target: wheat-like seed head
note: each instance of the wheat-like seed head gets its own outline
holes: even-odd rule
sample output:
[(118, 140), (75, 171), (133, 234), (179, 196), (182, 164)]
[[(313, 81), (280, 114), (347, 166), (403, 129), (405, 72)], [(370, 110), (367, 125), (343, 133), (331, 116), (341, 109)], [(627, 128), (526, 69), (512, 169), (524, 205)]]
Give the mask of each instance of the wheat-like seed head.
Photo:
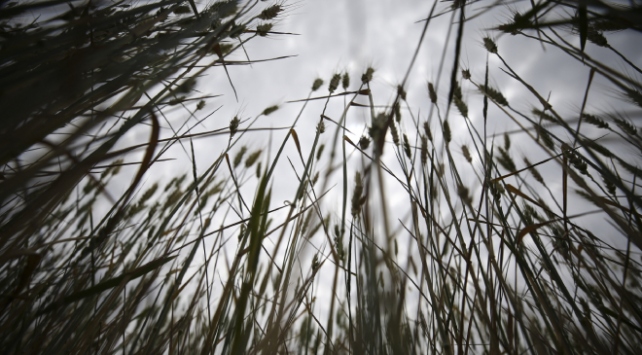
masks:
[(371, 142), (369, 138), (364, 135), (364, 136), (361, 137), (358, 143), (360, 148), (360, 149), (365, 150), (369, 147), (370, 143)]
[(361, 79), (364, 84), (368, 83), (372, 80), (374, 72), (374, 69), (371, 67), (369, 67), (365, 70), (367, 71), (363, 74)]
[(245, 162), (245, 166), (246, 168), (250, 168), (256, 162), (260, 156), (262, 152), (262, 150), (260, 149), (250, 154), (247, 158)]
[(484, 37), (483, 40), (484, 47), (486, 48), (488, 52), (495, 54), (496, 54), (498, 49), (497, 46), (493, 40), (489, 37)]
[(443, 134), (444, 140), (447, 146), (450, 143), (452, 136), (451, 137), (451, 132), (449, 124), (447, 120), (446, 119), (443, 123)]
[(347, 90), (350, 84), (350, 78), (348, 73), (346, 72), (345, 72), (342, 77), (342, 88), (345, 90)]
[(230, 132), (230, 137), (233, 137), (237, 131), (239, 126), (240, 122), (239, 118), (236, 115), (230, 122), (229, 126)]
[(257, 25), (256, 29), (256, 33), (260, 36), (263, 37), (267, 36), (267, 35), (271, 29), (272, 29), (273, 25), (272, 23), (266, 23), (258, 25)]
[(264, 9), (258, 16), (259, 19), (266, 20), (270, 20), (276, 17), (283, 10), (282, 6), (278, 4), (274, 4), (274, 5)]
[(584, 113), (582, 116), (583, 120), (587, 123), (598, 127), (601, 128), (608, 129), (609, 127), (608, 123), (605, 122), (605, 121), (598, 117), (594, 115)]
[(434, 87), (432, 83), (429, 82), (428, 85), (429, 95), (430, 101), (434, 104), (436, 104), (437, 100), (437, 95)]
[(341, 75), (339, 74), (334, 74), (330, 81), (328, 89), (330, 93), (333, 93), (338, 87), (341, 80)]
[(233, 163), (233, 166), (236, 168), (241, 163), (244, 156), (247, 151), (247, 147), (246, 146), (242, 146), (239, 150), (235, 156)]
[(428, 140), (432, 141), (433, 139), (432, 133), (429, 125), (427, 121), (425, 122), (424, 123), (424, 129), (426, 136), (428, 139)]
[(470, 163), (472, 163), (472, 157), (468, 148), (466, 145), (462, 145), (462, 152), (466, 160)]
[(351, 213), (353, 217), (356, 217), (359, 213), (361, 206), (363, 203), (362, 196), (363, 190), (363, 186), (360, 172), (356, 171), (354, 180), (355, 182), (355, 187), (351, 201)]
[(274, 105), (265, 109), (261, 114), (267, 116), (276, 111), (280, 108), (279, 107), (278, 105)]
[(323, 84), (323, 80), (320, 78), (318, 78), (314, 80), (312, 87), (312, 91), (315, 91), (319, 89)]
[(408, 138), (406, 134), (403, 134), (403, 143), (404, 151), (408, 159), (411, 159), (411, 151), (409, 142)]

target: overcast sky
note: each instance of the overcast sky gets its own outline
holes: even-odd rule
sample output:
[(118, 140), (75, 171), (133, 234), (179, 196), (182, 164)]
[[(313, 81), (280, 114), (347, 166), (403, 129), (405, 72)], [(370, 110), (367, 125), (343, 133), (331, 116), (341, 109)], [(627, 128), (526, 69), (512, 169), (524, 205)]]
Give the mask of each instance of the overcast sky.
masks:
[[(203, 93), (223, 95), (210, 101), (200, 115), (222, 106), (219, 111), (203, 123), (203, 129), (223, 128), (235, 114), (245, 118), (254, 117), (267, 107), (276, 104), (281, 106), (280, 110), (258, 121), (254, 127), (279, 127), (291, 125), (302, 104), (285, 104), (286, 101), (306, 98), (314, 78), (321, 77), (326, 83), (317, 95), (327, 94), (327, 82), (334, 73), (348, 72), (352, 78), (351, 89), (357, 89), (362, 72), (370, 65), (377, 70), (372, 84), (375, 102), (381, 106), (391, 103), (409, 65), (433, 2), (420, 0), (327, 0), (321, 1), (300, 0), (283, 2), (284, 12), (272, 31), (289, 32), (297, 35), (272, 35), (250, 41), (245, 48), (252, 60), (288, 55), (296, 57), (248, 66), (236, 66), (227, 68), (238, 92), (238, 104), (222, 69), (217, 68), (199, 80), (199, 90)], [(521, 36), (502, 35), (489, 29), (511, 20), (514, 11), (530, 8), (530, 2), (523, 1), (507, 5), (502, 5), (466, 23), (459, 68), (469, 68), (474, 82), (482, 83), (487, 55), (481, 39), (488, 35), (496, 40), (500, 53), (511, 67), (538, 91), (550, 97), (550, 102), (559, 113), (570, 117), (579, 113), (589, 70), (558, 50), (548, 47), (544, 50), (540, 45)], [(440, 107), (444, 110), (450, 75), (456, 26), (446, 43), (451, 14), (447, 13), (431, 21), (405, 89), (408, 93), (408, 101), (414, 113), (424, 121), (430, 108), (426, 82), (436, 82), (440, 76), (439, 65), (445, 47), (446, 58), (438, 93)], [(539, 103), (523, 86), (500, 70), (503, 66), (495, 56), (490, 56), (490, 84), (500, 90), (516, 110), (528, 113)], [(598, 75), (585, 111), (597, 113), (623, 107), (618, 95)], [(304, 150), (309, 149), (321, 106), (317, 105), (307, 109), (297, 128)], [(636, 63), (640, 63), (640, 51), (624, 33), (608, 34), (610, 44)], [(471, 120), (481, 128), (481, 94), (469, 83), (463, 82), (463, 95), (469, 106)], [(588, 43), (586, 51), (589, 55), (613, 63), (613, 67), (633, 76), (637, 74), (610, 51)], [(517, 128), (503, 114), (491, 108), (487, 133), (501, 133)], [(366, 110), (354, 109), (348, 120), (348, 128), (354, 129), (349, 137), (356, 142), (369, 120)], [(453, 142), (458, 146), (471, 140), (462, 119), (453, 108), (449, 120), (453, 129)], [(255, 148), (265, 147), (271, 138), (277, 144), (286, 132), (279, 135), (253, 134), (246, 143)], [(212, 141), (202, 140), (195, 143), (201, 149), (212, 154), (198, 154), (203, 169), (220, 151), (212, 148)], [(481, 1), (468, 6), (467, 15), (471, 18), (492, 1)], [(330, 106), (327, 116), (339, 118), (343, 102), (335, 99)], [(533, 155), (531, 161), (546, 157), (542, 151), (533, 151), (528, 147), (521, 148)], [(442, 13), (449, 9), (451, 2), (439, 2), (435, 13)], [(513, 144), (519, 146), (525, 137), (514, 135)], [(230, 58), (242, 60), (245, 54), (239, 50)], [(274, 2), (259, 2), (258, 11)], [(174, 155), (190, 162), (180, 150)], [(403, 126), (410, 130), (413, 124), (409, 121)], [(168, 170), (175, 170), (179, 165), (172, 163)], [(390, 162), (395, 155), (389, 154)], [(437, 127), (433, 118), (432, 127)]]

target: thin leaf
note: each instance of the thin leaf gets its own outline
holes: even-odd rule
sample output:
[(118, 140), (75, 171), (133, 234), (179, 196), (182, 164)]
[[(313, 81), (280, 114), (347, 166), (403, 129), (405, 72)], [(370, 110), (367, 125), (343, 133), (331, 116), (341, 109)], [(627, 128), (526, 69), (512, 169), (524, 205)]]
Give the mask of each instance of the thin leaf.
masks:
[(53, 304), (41, 311), (40, 314), (48, 313), (56, 308), (96, 295), (118, 286), (123, 282), (127, 283), (128, 282), (141, 277), (146, 274), (157, 269), (166, 263), (174, 259), (176, 256), (166, 257), (154, 260), (135, 269), (126, 272), (119, 276), (103, 281), (92, 287), (77, 292), (65, 297), (60, 301)]

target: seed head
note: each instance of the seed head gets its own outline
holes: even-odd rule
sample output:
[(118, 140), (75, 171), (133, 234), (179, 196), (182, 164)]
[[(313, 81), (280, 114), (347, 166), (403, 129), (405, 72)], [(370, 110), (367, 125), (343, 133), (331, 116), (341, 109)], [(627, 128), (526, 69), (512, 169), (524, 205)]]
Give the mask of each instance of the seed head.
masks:
[(315, 91), (319, 89), (323, 84), (323, 80), (320, 78), (318, 78), (314, 80), (312, 88), (312, 91)]
[(364, 135), (364, 136), (361, 137), (358, 143), (361, 150), (366, 150), (369, 146), (370, 142), (371, 142), (369, 138)]
[(351, 202), (351, 213), (353, 217), (357, 216), (361, 208), (363, 202), (362, 197), (363, 189), (363, 185), (361, 180), (361, 176), (359, 172), (356, 172), (355, 179), (355, 187), (352, 198)]
[(533, 176), (535, 180), (543, 185), (545, 185), (543, 178), (536, 168), (532, 166), (531, 162), (525, 157), (524, 158), (524, 163), (528, 166), (530, 167), (529, 170)]
[(330, 93), (333, 93), (338, 87), (339, 83), (341, 80), (341, 75), (339, 74), (334, 74), (330, 82), (329, 87), (328, 89)]
[(509, 172), (513, 172), (517, 170), (515, 164), (510, 155), (507, 151), (500, 147), (498, 147), (499, 154), (496, 158), (497, 162)]
[(350, 78), (348, 73), (347, 72), (343, 74), (342, 79), (342, 86), (344, 90), (348, 90), (347, 89), (349, 86), (350, 82)]
[(388, 120), (388, 114), (385, 112), (381, 112), (374, 117), (372, 119), (371, 127), (369, 127), (368, 132), (370, 136), (375, 143), (375, 154), (381, 154), (382, 152), (386, 131)]
[(428, 338), (429, 334), (428, 333), (428, 327), (424, 316), (421, 310), (419, 310), (419, 316), (421, 328), (423, 333), (424, 337)]
[(324, 144), (321, 144), (318, 149), (317, 151), (316, 158), (318, 160), (319, 160), (324, 150), (325, 146)]
[(192, 77), (193, 78), (189, 78), (176, 88), (176, 92), (179, 93), (185, 93), (185, 94), (189, 93), (193, 90), (196, 85), (196, 79)]
[(399, 96), (402, 100), (406, 100), (406, 93), (404, 89), (401, 85), (398, 85), (397, 88), (397, 92)]
[(454, 99), (454, 103), (457, 108), (460, 112), (463, 117), (467, 117), (468, 111), (467, 105), (463, 102), (461, 98), (455, 96)]
[(393, 106), (393, 109), (396, 122), (400, 122), (401, 120), (401, 115), (400, 106), (399, 102), (395, 102)]
[(472, 158), (469, 151), (468, 147), (466, 145), (462, 145), (462, 152), (466, 160), (470, 163), (472, 163)]
[(278, 105), (274, 105), (265, 109), (262, 114), (266, 116), (267, 116), (279, 109), (279, 107)]
[(637, 132), (637, 130), (635, 126), (623, 118), (612, 115), (611, 117), (619, 128), (626, 133), (630, 135), (635, 136)]
[(237, 1), (235, 0), (228, 0), (226, 1), (221, 1), (217, 2), (212, 5), (212, 10), (218, 12), (219, 16), (222, 18), (230, 16), (236, 13), (238, 6)]
[(248, 168), (252, 166), (258, 159), (260, 156), (262, 152), (261, 150), (257, 150), (249, 155), (246, 160), (245, 163), (246, 168)]
[(451, 6), (452, 9), (454, 10), (458, 8), (461, 8), (466, 2), (466, 0), (453, 0), (453, 2)]
[(432, 83), (428, 83), (429, 95), (430, 100), (434, 105), (437, 101), (437, 95), (434, 87)]
[(508, 103), (505, 97), (498, 90), (491, 87), (486, 87), (485, 89), (483, 88), (480, 89), (482, 93), (489, 97), (498, 104), (502, 106), (508, 106)]
[(496, 54), (497, 52), (497, 47), (494, 41), (489, 37), (484, 37), (483, 39), (483, 43), (488, 52)]
[(393, 140), (394, 144), (398, 146), (400, 141), (399, 138), (399, 134), (395, 124), (393, 123), (391, 124), (390, 125), (390, 130)]
[(506, 132), (504, 135), (504, 148), (507, 152), (510, 149), (511, 143), (509, 135)]
[(237, 132), (240, 121), (238, 117), (236, 115), (230, 122), (229, 126), (230, 132), (230, 137), (233, 137), (235, 134)]
[(424, 130), (426, 135), (428, 139), (428, 140), (432, 141), (433, 139), (431, 130), (429, 125), (427, 121), (425, 122), (424, 123)]
[(599, 31), (592, 27), (589, 27), (587, 35), (587, 39), (591, 42), (601, 47), (609, 47), (608, 42), (606, 38), (603, 34), (603, 33)]
[(377, 114), (377, 116), (372, 119), (372, 122), (370, 130), (371, 130), (370, 134), (371, 138), (376, 139), (376, 135), (381, 132), (383, 131), (387, 121), (387, 115), (385, 112), (381, 112)]
[(145, 202), (146, 201), (150, 198), (151, 198), (158, 188), (158, 184), (156, 183), (154, 183), (149, 189), (145, 191), (145, 192), (139, 201), (139, 203)]
[(451, 132), (449, 124), (447, 120), (443, 122), (443, 132), (444, 140), (448, 145), (450, 142), (452, 137), (451, 136)]
[(575, 169), (577, 169), (581, 174), (589, 176), (587, 168), (587, 164), (581, 156), (573, 149), (565, 143), (562, 143), (562, 152)]
[(244, 155), (247, 151), (247, 147), (246, 146), (242, 146), (239, 151), (236, 155), (233, 162), (233, 166), (236, 167), (240, 164), (242, 160)]
[(611, 195), (615, 196), (616, 192), (616, 187), (614, 183), (603, 174), (602, 173), (602, 178), (604, 183), (607, 190)]
[(640, 91), (632, 89), (624, 88), (625, 94), (632, 103), (641, 107), (642, 107), (642, 94)]
[(530, 21), (530, 16), (524, 15), (516, 12), (514, 15), (514, 19), (512, 23), (502, 25), (498, 26), (498, 30), (514, 35), (518, 34), (520, 30), (532, 28), (533, 25), (531, 19)]
[(114, 161), (112, 165), (108, 168), (113, 176), (117, 175), (120, 171), (123, 161), (122, 159), (117, 159), (119, 160)]
[(590, 114), (583, 114), (582, 116), (584, 120), (584, 122), (591, 124), (600, 128), (608, 129), (609, 127), (608, 123), (605, 122), (605, 121), (598, 117)]
[(557, 121), (554, 117), (550, 115), (545, 112), (541, 111), (537, 109), (533, 109), (532, 112), (534, 114), (540, 118), (540, 119), (545, 120), (552, 122), (557, 122)]
[(263, 23), (265, 24), (261, 24), (256, 27), (256, 31), (258, 35), (263, 37), (267, 36), (268, 32), (272, 29), (273, 25), (274, 24), (268, 23)]
[(541, 139), (543, 143), (548, 149), (553, 150), (555, 149), (555, 145), (553, 140), (550, 136), (546, 129), (541, 126), (542, 125), (537, 125), (536, 127), (538, 134)]
[(469, 80), (471, 78), (471, 74), (469, 69), (466, 69), (462, 70), (462, 78), (466, 80)]
[(374, 71), (375, 70), (371, 67), (369, 67), (364, 74), (363, 74), (361, 79), (364, 84), (367, 83), (369, 83), (372, 79)]
[(229, 33), (229, 36), (232, 38), (237, 38), (243, 33), (247, 30), (247, 29), (245, 25), (241, 25), (233, 24), (232, 28)]
[(282, 10), (282, 9), (281, 5), (275, 4), (263, 10), (258, 17), (259, 19), (264, 20), (270, 20), (276, 17)]
[(470, 197), (470, 193), (468, 188), (462, 184), (459, 184), (457, 188), (457, 192), (459, 197), (461, 198), (462, 202), (469, 206), (472, 205), (472, 198)]
[(404, 134), (403, 137), (404, 143), (403, 143), (405, 155), (409, 158), (407, 159), (411, 159), (411, 151), (409, 143), (409, 140), (406, 134)]
[(494, 198), (498, 199), (502, 196), (501, 195), (505, 193), (505, 190), (501, 182), (497, 181), (495, 181), (490, 184), (490, 186), (491, 192)]

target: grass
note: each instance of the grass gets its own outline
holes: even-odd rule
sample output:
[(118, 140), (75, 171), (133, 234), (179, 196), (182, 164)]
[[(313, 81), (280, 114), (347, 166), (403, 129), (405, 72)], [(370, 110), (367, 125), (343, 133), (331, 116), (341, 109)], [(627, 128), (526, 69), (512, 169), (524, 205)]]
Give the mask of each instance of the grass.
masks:
[[(173, 0), (160, 2), (103, 2), (38, 1), (0, 4), (0, 156), (2, 168), (0, 187), (0, 347), (4, 353), (266, 353), (458, 353), (635, 353), (642, 338), (642, 242), (638, 178), (642, 141), (636, 121), (640, 115), (642, 84), (635, 58), (627, 58), (608, 40), (623, 33), (637, 39), (642, 21), (637, 2), (615, 5), (604, 2), (544, 1), (516, 3), (511, 18), (474, 39), (488, 51), (481, 70), (464, 67), (462, 49), (476, 19), (504, 7), (496, 2), (434, 2), (405, 75), (388, 103), (380, 103), (376, 67), (355, 75), (340, 72), (314, 81), (307, 98), (286, 104), (300, 109), (287, 128), (259, 127), (259, 118), (281, 112), (275, 105), (248, 119), (237, 116), (214, 130), (200, 129), (210, 115), (203, 109), (213, 95), (202, 95), (194, 88), (210, 70), (226, 74), (237, 93), (227, 67), (253, 63), (231, 59), (248, 41), (274, 34), (271, 24), (288, 6), (224, 0), (210, 4)], [(531, 53), (562, 55), (568, 64), (585, 68), (586, 81), (573, 86), (582, 98), (571, 113), (563, 113), (539, 83), (531, 82), (504, 44), (511, 36), (528, 42)], [(436, 80), (427, 83), (422, 99), (428, 110), (418, 111), (409, 91), (411, 74), (433, 20), (449, 15), (451, 25)], [(167, 161), (170, 147), (179, 147), (190, 159), (191, 171), (168, 179), (144, 183), (154, 167)], [(209, 166), (198, 165), (194, 141), (205, 137), (220, 143)], [(252, 136), (267, 132), (277, 139), (277, 149), (247, 146)], [(521, 97), (505, 95), (494, 74), (511, 82)], [(127, 146), (125, 137), (140, 131), (147, 137), (146, 142)], [(592, 105), (600, 85), (610, 107)], [(319, 117), (314, 130), (305, 130), (300, 117)], [(620, 64), (602, 60), (604, 52), (617, 56)], [(177, 108), (181, 115), (178, 125), (169, 114)], [(285, 204), (275, 202), (275, 196), (289, 196)], [(286, 191), (274, 190), (284, 178)], [(494, 126), (500, 118), (511, 125)]]

